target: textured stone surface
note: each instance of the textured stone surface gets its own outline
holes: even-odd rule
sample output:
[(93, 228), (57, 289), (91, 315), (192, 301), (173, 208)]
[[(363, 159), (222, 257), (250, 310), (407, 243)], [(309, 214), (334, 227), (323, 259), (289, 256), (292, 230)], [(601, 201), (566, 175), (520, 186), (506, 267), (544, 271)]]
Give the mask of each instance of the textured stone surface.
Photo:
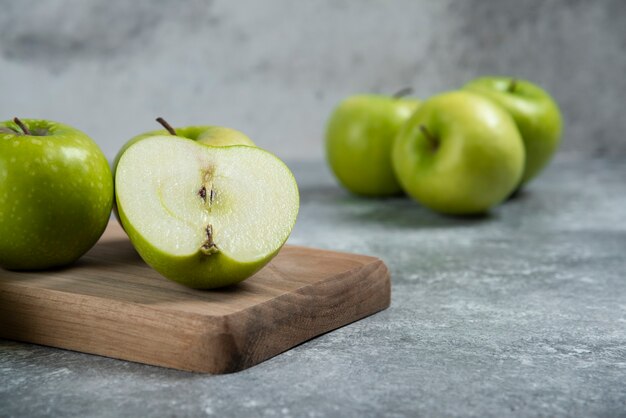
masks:
[(626, 3), (622, 0), (585, 1), (557, 0), (399, 0), (382, 2), (373, 0), (322, 0), (305, 2), (288, 0), (243, 1), (209, 0), (180, 1), (75, 0), (0, 0), (0, 87), (5, 98), (0, 101), (0, 119), (16, 116), (52, 118), (79, 127), (94, 137), (110, 159), (132, 135), (157, 127), (153, 118), (164, 115), (173, 125), (212, 123), (235, 127), (249, 134), (259, 145), (289, 159), (320, 159), (323, 150), (319, 145), (329, 112), (342, 97), (359, 92), (391, 93), (410, 85), (420, 97), (455, 88), (478, 75), (492, 73), (509, 74), (533, 80), (552, 92), (563, 108), (569, 138), (563, 149), (593, 155), (626, 151), (626, 142), (611, 133), (626, 131), (626, 118), (622, 118), (626, 83)]
[(393, 289), (392, 306), (386, 311), (317, 338), (250, 369), (236, 374), (217, 376), (186, 373), (66, 351), (0, 340), (0, 417), (89, 416), (100, 417), (175, 416), (350, 417), (387, 416), (623, 416), (626, 410), (626, 203), (626, 166), (618, 161), (561, 158), (526, 191), (483, 218), (448, 218), (431, 213), (406, 199), (362, 200), (340, 191), (321, 164), (294, 166), (302, 191), (302, 210), (290, 243), (372, 254), (384, 258), (392, 273)]

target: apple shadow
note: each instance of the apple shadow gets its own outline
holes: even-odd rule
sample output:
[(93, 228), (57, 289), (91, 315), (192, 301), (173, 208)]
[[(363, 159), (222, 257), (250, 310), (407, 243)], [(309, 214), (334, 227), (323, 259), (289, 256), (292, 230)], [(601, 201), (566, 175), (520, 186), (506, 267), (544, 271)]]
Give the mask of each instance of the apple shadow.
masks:
[(407, 196), (399, 196), (380, 198), (364, 197), (351, 194), (336, 187), (328, 186), (319, 186), (301, 189), (301, 201), (304, 208), (310, 205), (316, 204), (332, 208), (334, 210), (324, 211), (324, 220), (330, 222), (337, 222), (355, 224), (373, 223), (384, 226), (395, 228), (448, 228), (472, 225), (493, 221), (498, 218), (498, 213), (494, 211), (475, 215), (446, 215), (435, 212), (419, 204)]
[(93, 248), (77, 261), (76, 265), (88, 264), (89, 266), (96, 267), (107, 265), (113, 262), (134, 265), (145, 265), (145, 263), (133, 246), (128, 238), (117, 238), (98, 242)]
[[(20, 276), (20, 281), (39, 280), (42, 275), (61, 275), (70, 271), (82, 268), (98, 268), (105, 267), (112, 263), (139, 265), (145, 265), (145, 263), (134, 249), (128, 239), (115, 239), (117, 240), (100, 241), (94, 245), (91, 249), (77, 260), (69, 264), (60, 266), (55, 266), (38, 269), (13, 270), (0, 268), (0, 272), (5, 271), (10, 274)], [(0, 273), (0, 284), (2, 281), (2, 276)]]
[(380, 207), (358, 213), (354, 219), (361, 223), (375, 223), (382, 226), (391, 227), (402, 229), (412, 228), (423, 229), (435, 229), (461, 227), (480, 224), (492, 221), (497, 218), (497, 214), (492, 213), (488, 213), (472, 215), (450, 215), (440, 214), (422, 206), (415, 202), (409, 200), (406, 202), (390, 202)]
[(502, 204), (505, 204), (518, 201), (523, 201), (529, 198), (532, 193), (528, 191), (528, 189), (522, 187), (517, 189), (510, 194), (505, 200)]

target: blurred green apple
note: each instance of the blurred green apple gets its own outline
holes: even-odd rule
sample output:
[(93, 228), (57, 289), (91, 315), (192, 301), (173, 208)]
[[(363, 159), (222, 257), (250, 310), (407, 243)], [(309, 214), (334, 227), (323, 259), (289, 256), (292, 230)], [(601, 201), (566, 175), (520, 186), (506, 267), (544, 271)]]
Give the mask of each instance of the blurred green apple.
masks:
[(511, 114), (519, 130), (525, 146), (526, 158), (524, 172), (519, 185), (527, 183), (539, 173), (550, 161), (558, 148), (561, 139), (562, 127), (562, 119), (558, 106), (548, 93), (536, 85), (528, 81), (505, 77), (482, 77), (468, 83), (464, 88), (492, 100)]
[(379, 95), (357, 95), (348, 98), (341, 102), (331, 115), (326, 132), (326, 153), (328, 162), (335, 176), (344, 187), (353, 193), (365, 196), (388, 196), (402, 193), (402, 189), (395, 176), (391, 160), (391, 152), (393, 141), (399, 130), (418, 107), (419, 100), (401, 97), (391, 97)]
[(193, 288), (215, 288), (240, 282), (258, 271), (276, 255), (287, 239), (295, 223), (299, 205), (299, 196), (296, 181), (287, 166), (275, 156), (259, 148), (246, 146), (211, 147), (170, 135), (156, 135), (134, 143), (120, 156), (115, 177), (116, 202), (121, 222), (131, 241), (143, 260), (167, 278)]
[(44, 120), (27, 119), (19, 120), (0, 122), (0, 266), (8, 269), (23, 270), (35, 270), (63, 266), (74, 262), (92, 247), (104, 231), (110, 216), (113, 197), (113, 182), (108, 162), (97, 144), (81, 131), (60, 123)]
[(405, 191), (423, 205), (439, 212), (458, 215), (483, 213), (502, 201), (514, 190), (521, 177), (524, 164), (524, 147), (519, 133), (511, 116), (499, 106), (479, 95), (464, 91), (458, 91), (437, 95), (425, 101), (405, 125), (396, 139), (392, 155), (396, 174)]

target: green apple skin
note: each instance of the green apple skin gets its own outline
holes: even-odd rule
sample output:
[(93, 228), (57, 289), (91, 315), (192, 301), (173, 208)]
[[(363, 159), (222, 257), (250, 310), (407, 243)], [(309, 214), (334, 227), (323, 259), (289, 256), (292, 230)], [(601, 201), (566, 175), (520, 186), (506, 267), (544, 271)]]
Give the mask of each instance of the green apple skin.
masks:
[(243, 263), (233, 259), (222, 253), (217, 253), (207, 257), (200, 253), (183, 257), (178, 257), (164, 252), (149, 243), (132, 225), (118, 201), (118, 209), (121, 222), (134, 247), (145, 262), (166, 278), (188, 287), (198, 289), (213, 289), (236, 284), (248, 278), (265, 266), (269, 261), (278, 254), (280, 248), (273, 253), (262, 259), (248, 263)]
[[(247, 136), (243, 133), (234, 129), (218, 126), (188, 126), (190, 127), (175, 128), (176, 136), (172, 135), (170, 136), (190, 139), (209, 146), (232, 146), (236, 145), (255, 146), (254, 142)], [(113, 173), (120, 158), (127, 148), (135, 143), (144, 139), (156, 136), (171, 135), (167, 130), (163, 129), (148, 132), (138, 135), (130, 139), (120, 150), (117, 154), (113, 166)]]
[(214, 146), (232, 146), (237, 145), (256, 146), (254, 142), (247, 136), (241, 132), (234, 129), (217, 126), (207, 126), (204, 131), (197, 136), (196, 141), (205, 145)]
[[(236, 260), (221, 252), (214, 253), (208, 257), (200, 252), (187, 256), (176, 256), (162, 251), (143, 237), (132, 224), (124, 210), (124, 206), (116, 192), (117, 206), (120, 222), (131, 241), (134, 247), (145, 262), (165, 277), (180, 284), (197, 289), (212, 289), (236, 284), (248, 278), (265, 266), (270, 260), (276, 256), (287, 240), (288, 235), (275, 251), (260, 259), (249, 262), (243, 262)], [(298, 188), (295, 178), (287, 166), (280, 160), (267, 151), (254, 147), (254, 152), (272, 155), (278, 164), (283, 167), (289, 175), (291, 182), (284, 186), (295, 188), (294, 192), (298, 197)], [(242, 148), (246, 149), (251, 147), (238, 145), (234, 146), (223, 147), (219, 152), (235, 152)], [(151, 136), (150, 139), (168, 141), (175, 137), (170, 135), (166, 132), (163, 136)], [(289, 227), (290, 232), (294, 228), (296, 217)], [(119, 181), (119, 176), (115, 176), (116, 181)]]
[[(516, 187), (521, 177), (524, 165), (524, 147), (519, 133), (511, 116), (491, 101), (471, 92), (457, 91), (440, 94), (425, 101), (405, 125), (394, 142), (393, 161), (396, 174), (405, 191), (423, 205), (441, 213), (456, 215), (482, 214), (504, 200)], [(437, 142), (436, 147), (423, 132), (422, 125)]]
[(394, 139), (402, 126), (418, 107), (420, 102), (415, 99), (390, 97), (379, 95), (356, 95), (343, 100), (333, 112), (328, 123), (326, 133), (326, 154), (328, 162), (335, 176), (343, 187), (355, 194), (370, 197), (379, 197), (402, 194), (402, 189), (394, 173), (391, 160), (391, 151)]
[(519, 130), (525, 146), (526, 158), (524, 172), (520, 182), (520, 186), (525, 184), (538, 175), (548, 164), (559, 147), (562, 135), (562, 118), (558, 105), (546, 91), (531, 82), (507, 77), (483, 77), (472, 81), (463, 88), (481, 95), (495, 102), (506, 110), (513, 118)]
[(22, 119), (23, 123), (27, 126), (33, 135), (25, 135), (13, 121), (0, 122), (0, 267), (16, 270), (38, 270), (68, 265), (78, 259), (94, 245), (105, 229), (110, 216), (113, 197), (113, 182), (108, 162), (97, 144), (82, 132), (64, 124), (44, 120)]

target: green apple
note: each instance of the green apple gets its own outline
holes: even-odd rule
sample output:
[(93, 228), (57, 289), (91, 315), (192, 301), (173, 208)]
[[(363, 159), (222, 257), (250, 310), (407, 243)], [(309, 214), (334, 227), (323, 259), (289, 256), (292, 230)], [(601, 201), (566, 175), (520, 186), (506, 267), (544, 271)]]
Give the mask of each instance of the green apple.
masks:
[(519, 133), (511, 116), (491, 101), (471, 92), (459, 91), (440, 94), (425, 101), (405, 125), (395, 140), (392, 157), (396, 174), (405, 191), (424, 206), (446, 214), (475, 214), (485, 212), (505, 199), (515, 188), (521, 177), (524, 164), (524, 147)]
[(492, 100), (509, 112), (515, 121), (524, 143), (526, 155), (525, 168), (520, 182), (520, 186), (534, 178), (549, 162), (558, 148), (561, 139), (562, 129), (562, 119), (558, 106), (548, 93), (538, 86), (528, 81), (505, 77), (482, 77), (468, 83), (464, 88)]
[(156, 121), (163, 125), (165, 129), (147, 132), (136, 136), (130, 139), (119, 151), (114, 161), (114, 171), (119, 159), (128, 147), (139, 141), (156, 136), (171, 135), (196, 141), (205, 145), (214, 146), (231, 146), (236, 145), (255, 146), (254, 142), (248, 137), (240, 131), (226, 127), (216, 126), (192, 126), (173, 129), (164, 119), (159, 117)]
[(63, 266), (74, 262), (93, 246), (103, 232), (109, 220), (113, 197), (113, 182), (108, 162), (97, 144), (81, 131), (60, 123), (43, 120), (27, 119), (21, 120), (0, 122), (0, 267), (17, 270), (35, 270)]
[(116, 200), (121, 222), (136, 250), (146, 262), (165, 277), (193, 288), (209, 289), (233, 284), (248, 278), (271, 260), (286, 241), (295, 223), (299, 205), (299, 196), (296, 181), (287, 166), (275, 156), (259, 148), (246, 146), (210, 147), (188, 140), (169, 135), (150, 137), (129, 146), (119, 159), (115, 177)]
[(393, 141), (399, 130), (419, 105), (419, 101), (415, 99), (377, 95), (357, 95), (348, 98), (341, 102), (331, 115), (326, 132), (326, 153), (328, 162), (335, 176), (344, 187), (355, 194), (366, 196), (388, 196), (400, 194), (402, 190), (394, 173), (391, 160), (391, 152)]
[(255, 143), (251, 139), (241, 132), (230, 128), (218, 126), (208, 126), (202, 127), (203, 131), (197, 136), (196, 141), (205, 145), (214, 146), (227, 146), (240, 145), (255, 146)]

